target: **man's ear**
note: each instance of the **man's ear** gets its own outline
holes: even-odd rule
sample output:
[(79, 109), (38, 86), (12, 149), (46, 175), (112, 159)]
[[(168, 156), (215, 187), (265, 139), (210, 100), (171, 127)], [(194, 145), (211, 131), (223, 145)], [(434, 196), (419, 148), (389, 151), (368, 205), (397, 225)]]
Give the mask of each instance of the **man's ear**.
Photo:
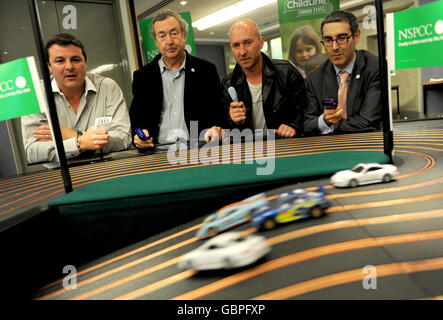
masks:
[(358, 44), (360, 39), (361, 32), (360, 29), (358, 29), (355, 35), (354, 42), (355, 40), (355, 44)]
[(260, 40), (259, 38), (260, 42), (260, 49), (261, 51), (264, 45), (265, 40), (263, 36), (260, 36)]

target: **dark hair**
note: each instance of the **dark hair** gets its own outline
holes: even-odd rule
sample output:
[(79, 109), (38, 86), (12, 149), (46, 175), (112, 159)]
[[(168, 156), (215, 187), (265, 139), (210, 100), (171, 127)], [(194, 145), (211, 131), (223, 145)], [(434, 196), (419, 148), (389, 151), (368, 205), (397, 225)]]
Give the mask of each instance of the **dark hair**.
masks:
[(352, 35), (355, 36), (356, 32), (358, 31), (359, 27), (356, 16), (352, 13), (341, 10), (331, 12), (328, 16), (325, 17), (321, 23), (321, 32), (323, 37), (323, 28), (324, 24), (336, 22), (346, 22), (349, 24)]
[(314, 46), (316, 50), (316, 54), (321, 53), (320, 39), (318, 35), (315, 31), (312, 26), (306, 25), (295, 30), (291, 37), (290, 43), (289, 54), (289, 60), (293, 62), (294, 64), (298, 65), (295, 59), (295, 55), (297, 42), (301, 39), (306, 44)]
[(67, 33), (61, 33), (56, 35), (51, 39), (47, 42), (45, 48), (48, 62), (50, 63), (49, 58), (49, 49), (52, 45), (56, 44), (62, 46), (74, 45), (78, 47), (82, 50), (83, 58), (84, 56), (85, 61), (87, 61), (87, 57), (85, 48), (81, 41), (76, 38), (72, 35)]
[(178, 14), (171, 10), (167, 9), (166, 9), (155, 16), (151, 24), (150, 31), (150, 35), (154, 40), (156, 36), (154, 28), (154, 25), (156, 22), (165, 20), (170, 17), (173, 17), (179, 22), (182, 34), (185, 35), (188, 33), (188, 23)]

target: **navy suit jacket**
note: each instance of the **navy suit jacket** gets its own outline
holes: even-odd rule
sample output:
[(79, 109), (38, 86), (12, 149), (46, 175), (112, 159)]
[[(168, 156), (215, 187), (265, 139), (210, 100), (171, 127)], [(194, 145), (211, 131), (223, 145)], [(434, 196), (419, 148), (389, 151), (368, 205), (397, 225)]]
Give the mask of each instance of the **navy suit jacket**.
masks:
[[(347, 110), (348, 118), (340, 120), (333, 132), (340, 133), (370, 131), (374, 131), (380, 129), (382, 117), (380, 79), (378, 57), (364, 50), (356, 50), (356, 59), (352, 73), (352, 77), (349, 83), (347, 98)], [(332, 63), (328, 60), (323, 63), (314, 71), (309, 74), (307, 78), (307, 108), (305, 113), (304, 128), (305, 135), (313, 135), (320, 134), (318, 126), (318, 118), (323, 112), (323, 107), (321, 102), (323, 99), (334, 98), (338, 101), (338, 83), (336, 73)]]
[[(198, 126), (199, 132), (206, 128), (209, 128), (216, 125), (221, 126), (222, 122), (223, 112), (221, 102), (221, 89), (220, 80), (215, 65), (208, 61), (189, 55), (186, 51), (185, 76), (184, 101), (184, 116), (187, 127), (190, 134), (190, 121), (198, 121)], [(147, 129), (151, 137), (157, 142), (163, 107), (163, 88), (160, 70), (158, 62), (162, 55), (158, 54), (151, 62), (134, 72), (132, 88), (133, 94), (133, 100), (129, 112), (133, 132), (132, 137), (134, 137), (136, 128)]]

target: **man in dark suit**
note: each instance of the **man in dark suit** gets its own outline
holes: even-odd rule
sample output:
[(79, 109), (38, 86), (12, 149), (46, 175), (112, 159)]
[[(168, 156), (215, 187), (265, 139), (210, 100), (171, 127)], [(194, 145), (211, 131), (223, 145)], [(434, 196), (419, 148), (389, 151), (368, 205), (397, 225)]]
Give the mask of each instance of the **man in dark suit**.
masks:
[[(322, 40), (328, 60), (321, 64), (318, 69), (310, 73), (307, 79), (307, 96), (308, 100), (307, 109), (305, 113), (304, 130), (305, 135), (370, 131), (376, 130), (379, 126), (382, 118), (381, 107), (380, 77), (379, 72), (378, 58), (365, 50), (356, 50), (355, 46), (360, 41), (360, 32), (356, 17), (351, 13), (343, 11), (334, 11), (323, 20), (321, 26)], [(321, 100), (330, 98), (338, 99), (338, 107), (334, 109), (325, 109)]]
[[(155, 143), (164, 143), (175, 142), (179, 137), (188, 140), (192, 134), (207, 128), (205, 139), (208, 143), (215, 136), (221, 137), (222, 129), (218, 126), (222, 126), (221, 99), (221, 92), (220, 81), (215, 65), (205, 60), (189, 55), (185, 49), (188, 25), (179, 15), (169, 10), (165, 10), (154, 18), (151, 27), (151, 34), (160, 52), (151, 62), (134, 72), (133, 83), (133, 99), (130, 110), (131, 125), (133, 130), (141, 128), (148, 140), (144, 141), (133, 131), (133, 141), (136, 146), (141, 149), (153, 147)], [(191, 121), (198, 121), (198, 129), (191, 127)]]

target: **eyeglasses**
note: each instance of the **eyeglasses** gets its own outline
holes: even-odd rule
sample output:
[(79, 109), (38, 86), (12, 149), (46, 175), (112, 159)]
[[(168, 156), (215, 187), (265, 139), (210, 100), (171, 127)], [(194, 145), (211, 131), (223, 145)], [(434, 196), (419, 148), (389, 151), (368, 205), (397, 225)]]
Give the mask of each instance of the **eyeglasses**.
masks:
[(321, 42), (324, 46), (332, 46), (334, 41), (336, 41), (338, 45), (342, 45), (348, 42), (349, 40), (352, 36), (352, 34), (350, 35), (342, 35), (337, 38), (338, 39), (327, 38), (323, 38)]

